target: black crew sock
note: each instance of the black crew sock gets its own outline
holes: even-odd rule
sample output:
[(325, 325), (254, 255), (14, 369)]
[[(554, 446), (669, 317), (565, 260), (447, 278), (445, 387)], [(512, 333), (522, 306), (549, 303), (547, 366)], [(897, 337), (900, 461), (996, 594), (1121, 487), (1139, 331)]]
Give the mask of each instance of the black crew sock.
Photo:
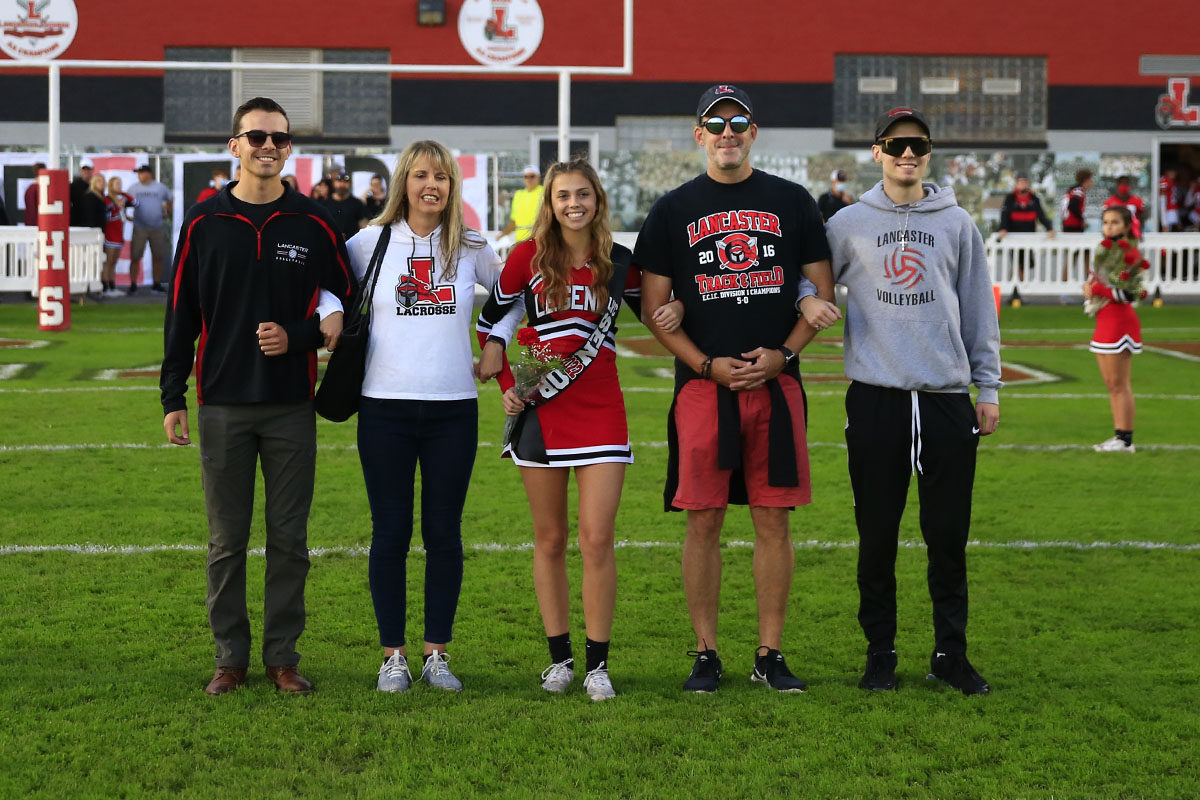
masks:
[(551, 661), (556, 664), (573, 659), (571, 642), (569, 632), (554, 636), (547, 636), (547, 640), (549, 647)]
[(1131, 446), (1133, 442), (1133, 430), (1127, 430), (1115, 429), (1115, 433), (1116, 437), (1123, 441), (1127, 446)]
[(586, 660), (586, 671), (590, 672), (598, 668), (600, 664), (608, 661), (609, 641), (599, 642), (588, 638), (585, 640)]

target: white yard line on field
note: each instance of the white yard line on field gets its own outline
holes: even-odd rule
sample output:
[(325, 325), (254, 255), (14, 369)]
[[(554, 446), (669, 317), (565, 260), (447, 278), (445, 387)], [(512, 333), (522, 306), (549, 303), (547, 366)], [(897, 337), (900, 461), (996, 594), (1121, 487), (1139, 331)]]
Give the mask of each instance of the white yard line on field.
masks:
[[(207, 553), (207, 545), (179, 544), (139, 545), (114, 545), (84, 543), (49, 545), (0, 545), (0, 555), (63, 553), (87, 555), (139, 555), (168, 552)], [(1087, 550), (1157, 550), (1187, 552), (1200, 550), (1200, 544), (1124, 540), (1112, 542), (1035, 541), (985, 542), (972, 540), (967, 543), (972, 548), (1016, 550), (1051, 549)], [(337, 556), (360, 557), (369, 555), (369, 546), (356, 545), (345, 547), (314, 547), (309, 550), (310, 557)], [(524, 552), (533, 550), (533, 542), (509, 544), (490, 542), (464, 545), (464, 549), (474, 552)], [(620, 540), (614, 543), (614, 548), (638, 550), (661, 549), (681, 549), (682, 542)], [(831, 541), (805, 540), (792, 542), (794, 549), (857, 549), (856, 541)], [(722, 543), (725, 549), (753, 549), (754, 542), (735, 540)], [(924, 542), (915, 540), (901, 540), (898, 545), (904, 549), (924, 549)], [(266, 548), (252, 548), (247, 551), (249, 555), (262, 557)], [(413, 546), (412, 552), (423, 553), (423, 547)]]
[[(160, 443), (91, 443), (57, 444), (0, 445), (0, 452), (69, 452), (91, 450), (121, 450), (182, 449), (178, 446), (164, 442)], [(1094, 445), (1069, 443), (1057, 444), (1035, 444), (1003, 443), (989, 444), (985, 442), (979, 448), (983, 450), (1018, 450), (1034, 452), (1052, 452), (1078, 450), (1091, 451)], [(1144, 451), (1200, 451), (1200, 445), (1184, 444), (1150, 444), (1138, 443), (1137, 448)], [(357, 451), (356, 444), (319, 444), (318, 449), (324, 451)], [(846, 449), (844, 442), (816, 442), (808, 442), (808, 448), (829, 448)], [(667, 441), (643, 441), (631, 443), (634, 448), (666, 448)], [(480, 441), (477, 449), (488, 449), (502, 447), (498, 442)]]

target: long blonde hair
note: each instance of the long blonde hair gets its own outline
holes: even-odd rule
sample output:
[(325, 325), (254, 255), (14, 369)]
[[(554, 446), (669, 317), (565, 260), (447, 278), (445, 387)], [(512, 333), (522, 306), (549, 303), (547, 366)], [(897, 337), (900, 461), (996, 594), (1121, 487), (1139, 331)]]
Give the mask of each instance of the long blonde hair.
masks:
[(474, 249), (484, 247), (485, 241), (480, 234), (467, 226), (464, 221), (461, 172), (455, 158), (445, 146), (433, 140), (421, 140), (409, 144), (400, 155), (389, 184), (390, 189), (385, 206), (378, 216), (369, 221), (370, 225), (388, 226), (399, 220), (406, 220), (411, 210), (407, 195), (407, 179), (416, 160), (427, 155), (436, 169), (450, 175), (450, 192), (439, 221), (442, 229), (438, 254), (442, 263), (441, 280), (454, 281), (457, 276), (457, 253), (462, 246)]
[(613, 242), (609, 219), (609, 207), (607, 195), (594, 168), (584, 158), (575, 158), (567, 162), (558, 162), (550, 166), (545, 176), (542, 200), (531, 236), (537, 247), (531, 265), (542, 278), (542, 296), (549, 308), (565, 308), (568, 304), (568, 290), (570, 267), (570, 254), (561, 233), (561, 226), (554, 214), (552, 192), (555, 179), (560, 175), (578, 172), (591, 184), (596, 196), (596, 213), (590, 225), (590, 232), (594, 251), (589, 262), (593, 276), (591, 288), (597, 299), (598, 309), (603, 311), (608, 302), (607, 284), (613, 273), (611, 254)]

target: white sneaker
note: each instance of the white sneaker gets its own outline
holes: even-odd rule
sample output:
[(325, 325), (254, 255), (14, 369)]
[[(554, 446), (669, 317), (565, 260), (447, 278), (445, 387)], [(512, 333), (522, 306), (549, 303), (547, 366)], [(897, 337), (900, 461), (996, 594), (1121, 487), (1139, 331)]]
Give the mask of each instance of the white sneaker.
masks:
[(551, 664), (541, 675), (543, 680), (542, 687), (545, 691), (553, 693), (564, 693), (574, 678), (573, 663), (573, 658), (557, 663)]
[(596, 669), (586, 673), (583, 683), (585, 690), (593, 702), (616, 698), (616, 693), (608, 674), (606, 662), (601, 662)]
[(448, 668), (447, 664), (449, 660), (448, 654), (442, 653), (435, 649), (425, 661), (420, 678), (425, 681), (432, 687), (458, 692), (462, 690), (463, 686), (460, 680), (455, 677)]
[(1101, 443), (1093, 446), (1094, 452), (1118, 452), (1135, 453), (1137, 448), (1132, 444), (1127, 444), (1117, 436), (1114, 436)]
[(388, 658), (384, 662), (380, 668), (377, 683), (377, 691), (400, 693), (408, 691), (411, 686), (412, 678), (407, 662), (406, 657), (397, 650)]

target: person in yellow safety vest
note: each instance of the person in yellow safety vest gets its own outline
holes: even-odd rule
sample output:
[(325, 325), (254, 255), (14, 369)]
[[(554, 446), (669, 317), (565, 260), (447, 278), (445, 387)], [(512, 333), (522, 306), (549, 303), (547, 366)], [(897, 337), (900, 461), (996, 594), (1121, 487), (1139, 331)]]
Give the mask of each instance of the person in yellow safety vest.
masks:
[(538, 212), (542, 190), (540, 183), (540, 172), (536, 166), (530, 165), (524, 168), (524, 188), (516, 191), (512, 199), (510, 219), (499, 235), (503, 237), (515, 230), (515, 242), (520, 242), (531, 237), (532, 228)]

